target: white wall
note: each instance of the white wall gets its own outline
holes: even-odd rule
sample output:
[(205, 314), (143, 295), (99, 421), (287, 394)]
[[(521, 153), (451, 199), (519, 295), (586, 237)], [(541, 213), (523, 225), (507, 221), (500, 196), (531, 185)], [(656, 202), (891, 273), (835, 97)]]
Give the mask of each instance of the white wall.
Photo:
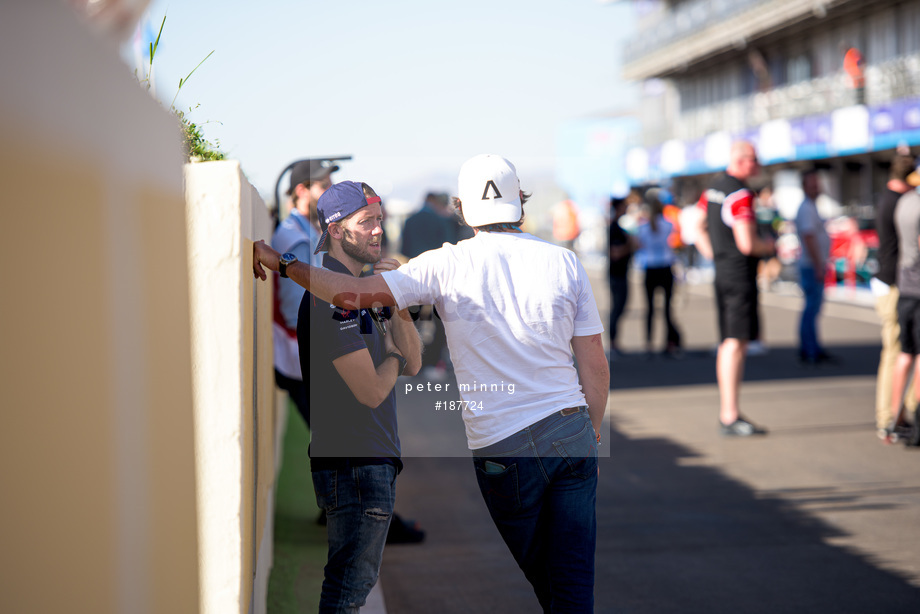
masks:
[(194, 163), (185, 168), (192, 320), (192, 368), (194, 380), (202, 613), (250, 612), (264, 612), (268, 573), (271, 567), (273, 499), (277, 426), (272, 365), (271, 284), (253, 281), (251, 264), (252, 238), (269, 238), (271, 223), (266, 206), (240, 170), (238, 161)]
[(144, 92), (119, 59), (114, 43), (93, 35), (66, 3), (56, 0), (5, 0), (0, 7), (0, 184), (3, 196), (0, 250), (7, 274), (0, 297), (0, 338), (3, 427), (0, 431), (0, 545), (0, 592), (3, 612), (184, 613), (198, 611), (197, 545), (192, 390), (181, 141), (175, 120)]
[(97, 35), (62, 0), (5, 0), (0, 6), (0, 185), (3, 194), (0, 251), (7, 275), (0, 297), (0, 383), (4, 422), (0, 434), (0, 609), (5, 612), (118, 614), (263, 612), (271, 558), (274, 475), (283, 418), (276, 409), (272, 369), (270, 283), (254, 283), (251, 272), (251, 238), (268, 238), (271, 226), (265, 207), (234, 161), (186, 166), (189, 181), (185, 192), (180, 129), (175, 118), (146, 94), (119, 58), (116, 42)]

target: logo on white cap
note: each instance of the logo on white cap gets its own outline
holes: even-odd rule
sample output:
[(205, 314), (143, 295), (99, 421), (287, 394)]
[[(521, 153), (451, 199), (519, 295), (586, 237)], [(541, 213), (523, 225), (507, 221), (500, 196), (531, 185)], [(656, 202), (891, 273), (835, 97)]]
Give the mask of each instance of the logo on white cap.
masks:
[(495, 195), (491, 198), (496, 198), (500, 199), (502, 196), (494, 182), (494, 181), (488, 179), (485, 189), (483, 193), (482, 200), (489, 200), (489, 188), (491, 187)]
[(499, 223), (511, 223), (519, 221), (522, 215), (522, 206), (520, 194), (520, 184), (514, 165), (503, 157), (490, 154), (483, 154), (470, 159), (461, 166), (458, 181), (458, 195), (461, 202), (463, 215), (468, 225), (475, 227)]

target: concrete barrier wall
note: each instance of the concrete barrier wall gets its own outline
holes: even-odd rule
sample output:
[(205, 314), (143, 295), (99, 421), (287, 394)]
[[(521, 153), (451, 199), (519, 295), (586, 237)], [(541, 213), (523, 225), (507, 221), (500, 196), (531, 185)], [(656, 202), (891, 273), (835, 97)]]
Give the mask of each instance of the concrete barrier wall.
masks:
[(110, 613), (263, 612), (271, 557), (274, 475), (283, 418), (276, 408), (272, 373), (270, 284), (252, 282), (251, 238), (268, 238), (271, 224), (261, 200), (233, 162), (184, 166), (177, 120), (144, 92), (118, 57), (116, 43), (94, 35), (66, 3), (55, 0), (8, 0), (0, 9), (0, 185), (3, 237), (0, 248), (7, 275), (0, 297), (0, 384), (3, 424), (0, 430), (0, 592), (3, 611), (36, 613), (79, 612)]
[(198, 612), (199, 590), (189, 304), (180, 136), (175, 121), (139, 87), (111, 44), (91, 34), (64, 2), (12, 0), (0, 7), (0, 184), (3, 238), (0, 249), (7, 274), (0, 297), (0, 384), (3, 424), (0, 430), (0, 590), (3, 611), (38, 613), (75, 612), (113, 613)]
[(275, 462), (276, 414), (272, 364), (271, 309), (271, 285), (253, 280), (251, 264), (252, 238), (268, 238), (272, 226), (265, 205), (233, 160), (192, 164), (185, 167), (192, 313), (192, 370), (194, 375), (200, 555), (202, 576), (202, 612), (233, 612), (264, 611), (264, 595), (271, 563)]

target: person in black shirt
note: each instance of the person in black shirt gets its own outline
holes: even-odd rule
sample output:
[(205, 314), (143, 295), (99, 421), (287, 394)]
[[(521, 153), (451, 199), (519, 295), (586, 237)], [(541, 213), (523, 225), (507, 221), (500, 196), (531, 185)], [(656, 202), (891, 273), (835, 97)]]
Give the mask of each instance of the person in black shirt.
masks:
[[(405, 221), (401, 235), (401, 252), (406, 258), (411, 259), (426, 251), (439, 248), (445, 243), (456, 244), (461, 238), (459, 221), (449, 208), (449, 196), (445, 193), (430, 192), (426, 196), (422, 208)], [(426, 336), (426, 342), (422, 360), (423, 367), (422, 374), (429, 379), (439, 380), (448, 375), (443, 357), (444, 351), (447, 346), (444, 325), (433, 306), (427, 305), (413, 308), (410, 312), (420, 322), (430, 322), (430, 325), (416, 324), (420, 327), (425, 326), (430, 328), (431, 336)]]
[(625, 233), (618, 222), (627, 209), (626, 199), (620, 198), (611, 198), (611, 219), (609, 227), (609, 280), (612, 302), (609, 320), (610, 359), (614, 359), (621, 353), (617, 344), (618, 321), (624, 312), (628, 301), (628, 272), (630, 260), (635, 247), (633, 239)]
[[(882, 347), (877, 375), (876, 404), (876, 424), (879, 437), (884, 440), (890, 437), (887, 428), (891, 419), (892, 380), (896, 361), (901, 349), (897, 307), (899, 295), (897, 284), (897, 273), (899, 253), (898, 237), (894, 220), (895, 207), (900, 197), (910, 189), (905, 179), (913, 171), (914, 161), (909, 155), (898, 154), (893, 158), (888, 183), (877, 201), (875, 222), (879, 245), (877, 254), (878, 270), (871, 283), (875, 298), (875, 307), (881, 321)], [(916, 403), (912, 383), (904, 398), (909, 412), (913, 412)]]
[(759, 237), (754, 212), (754, 194), (745, 182), (758, 173), (759, 164), (753, 144), (744, 141), (732, 144), (729, 165), (725, 173), (718, 175), (699, 201), (705, 215), (701, 218), (696, 245), (703, 257), (712, 259), (715, 265), (715, 289), (721, 341), (717, 352), (717, 377), (720, 394), (720, 423), (722, 435), (747, 436), (766, 433), (764, 429), (753, 424), (741, 416), (739, 407), (740, 389), (749, 342), (758, 339), (760, 330), (758, 307), (757, 266), (760, 258), (775, 253), (772, 239)]

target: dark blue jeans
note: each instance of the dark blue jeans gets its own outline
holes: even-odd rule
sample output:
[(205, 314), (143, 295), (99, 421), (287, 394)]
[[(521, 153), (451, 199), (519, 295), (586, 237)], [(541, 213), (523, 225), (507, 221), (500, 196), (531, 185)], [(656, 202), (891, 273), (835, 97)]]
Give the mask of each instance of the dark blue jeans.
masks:
[(473, 451), (473, 460), (480, 489), (495, 525), (533, 588), (545, 613), (593, 613), (596, 533), (597, 446), (595, 433), (585, 407), (566, 417), (557, 412), (495, 444)]
[(800, 321), (800, 353), (803, 358), (810, 360), (816, 360), (824, 351), (818, 339), (818, 333), (817, 320), (822, 306), (824, 293), (824, 281), (815, 279), (815, 268), (807, 266), (800, 266), (800, 285), (804, 295), (805, 302)]
[(346, 469), (314, 471), (312, 475), (318, 506), (326, 510), (328, 541), (328, 556), (325, 568), (319, 608), (320, 614), (330, 613), (357, 614), (377, 580), (385, 543), (395, 503), (396, 467), (390, 464), (356, 466)]

